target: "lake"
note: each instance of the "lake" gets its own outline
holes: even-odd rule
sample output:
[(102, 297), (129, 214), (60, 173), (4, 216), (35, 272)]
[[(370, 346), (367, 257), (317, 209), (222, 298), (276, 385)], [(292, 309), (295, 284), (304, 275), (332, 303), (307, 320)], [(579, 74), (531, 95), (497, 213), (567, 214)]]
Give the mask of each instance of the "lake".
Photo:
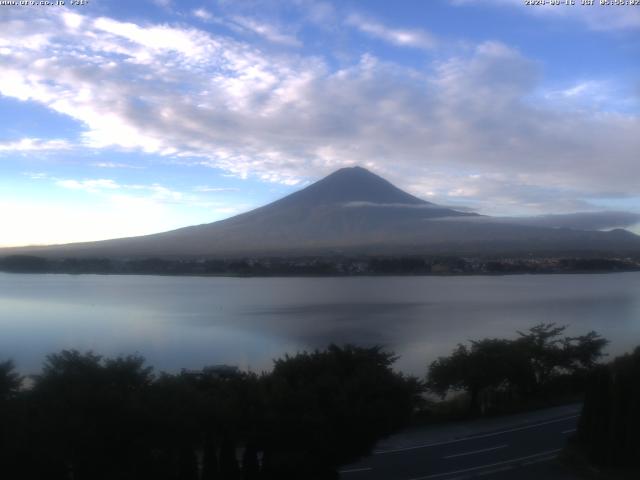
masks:
[(46, 354), (69, 348), (92, 351), (109, 356), (139, 352), (156, 368), (170, 371), (216, 364), (232, 364), (258, 371), (270, 368), (273, 359), (289, 352), (325, 346), (331, 342), (367, 345), (381, 344), (401, 355), (395, 367), (410, 373), (424, 375), (428, 362), (447, 353), (459, 342), (488, 337), (509, 337), (542, 321), (569, 325), (568, 334), (581, 334), (593, 329), (612, 341), (607, 350), (616, 355), (640, 344), (640, 272), (614, 274), (414, 277), (264, 278), (192, 277), (105, 275), (70, 275), (0, 274), (0, 359), (13, 358), (21, 372), (37, 372)]

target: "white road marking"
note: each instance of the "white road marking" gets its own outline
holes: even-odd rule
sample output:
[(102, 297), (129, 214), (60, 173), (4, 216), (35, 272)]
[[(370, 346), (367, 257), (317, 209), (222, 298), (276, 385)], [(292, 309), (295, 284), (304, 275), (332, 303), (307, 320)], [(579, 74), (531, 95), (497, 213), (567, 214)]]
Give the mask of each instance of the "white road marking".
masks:
[(572, 433), (576, 431), (576, 429), (571, 429), (567, 430), (560, 432), (563, 434), (567, 434)]
[(536, 459), (525, 462), (522, 463), (523, 467), (525, 465), (531, 465), (548, 461), (555, 459), (558, 455), (553, 455), (549, 456)]
[(358, 472), (369, 471), (373, 469), (370, 467), (363, 467), (361, 468), (357, 468), (342, 470), (341, 469), (338, 473), (342, 474), (349, 473), (354, 473)]
[(484, 476), (493, 474), (505, 471), (512, 470), (514, 466), (505, 466), (497, 468), (496, 468), (484, 471), (477, 474), (477, 476)]
[(448, 472), (446, 472), (419, 477), (410, 478), (409, 480), (425, 480), (442, 477), (484, 469), (504, 465), (515, 463), (541, 456), (549, 456), (559, 452), (563, 449), (557, 449), (553, 450), (547, 451), (531, 455), (484, 465)]
[(502, 445), (483, 449), (467, 452), (450, 455), (443, 457), (443, 458), (447, 459), (470, 455), (500, 449), (505, 448), (509, 445), (504, 444), (506, 445)]
[(513, 428), (497, 432), (467, 437), (445, 441), (399, 448), (387, 450), (374, 451), (372, 455), (378, 455), (399, 452), (425, 448), (456, 443), (501, 435), (507, 433), (524, 430), (537, 427), (560, 422), (579, 417), (579, 415), (574, 415), (562, 418), (525, 426)]

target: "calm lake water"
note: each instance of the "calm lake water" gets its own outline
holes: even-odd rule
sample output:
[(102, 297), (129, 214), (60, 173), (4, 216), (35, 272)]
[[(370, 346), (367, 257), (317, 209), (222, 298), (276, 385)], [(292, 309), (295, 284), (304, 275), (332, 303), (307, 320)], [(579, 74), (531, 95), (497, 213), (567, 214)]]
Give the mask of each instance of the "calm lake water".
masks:
[(0, 359), (13, 358), (22, 372), (37, 372), (46, 354), (65, 348), (88, 349), (109, 356), (139, 352), (156, 368), (170, 371), (226, 363), (258, 371), (270, 368), (272, 359), (299, 350), (325, 346), (331, 342), (365, 345), (382, 344), (401, 355), (396, 368), (415, 374), (425, 374), (427, 362), (450, 351), (459, 342), (487, 337), (508, 337), (541, 321), (570, 325), (568, 332), (575, 335), (594, 329), (610, 340), (609, 352), (616, 355), (640, 344), (640, 272), (602, 275), (546, 275), (443, 277), (257, 278), (64, 275), (0, 274)]

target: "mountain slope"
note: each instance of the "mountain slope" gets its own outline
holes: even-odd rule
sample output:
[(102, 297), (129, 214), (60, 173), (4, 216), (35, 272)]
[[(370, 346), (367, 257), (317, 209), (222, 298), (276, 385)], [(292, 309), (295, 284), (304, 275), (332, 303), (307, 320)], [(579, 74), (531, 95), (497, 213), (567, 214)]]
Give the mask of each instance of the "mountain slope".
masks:
[(317, 255), (339, 253), (397, 254), (406, 253), (462, 253), (544, 251), (640, 251), (640, 237), (623, 230), (608, 232), (547, 228), (493, 222), (491, 218), (458, 211), (424, 201), (399, 189), (380, 177), (362, 168), (354, 167), (339, 170), (312, 185), (270, 204), (225, 220), (147, 236), (64, 245), (0, 250), (0, 254), (26, 253), (54, 257), (204, 257), (244, 255)]

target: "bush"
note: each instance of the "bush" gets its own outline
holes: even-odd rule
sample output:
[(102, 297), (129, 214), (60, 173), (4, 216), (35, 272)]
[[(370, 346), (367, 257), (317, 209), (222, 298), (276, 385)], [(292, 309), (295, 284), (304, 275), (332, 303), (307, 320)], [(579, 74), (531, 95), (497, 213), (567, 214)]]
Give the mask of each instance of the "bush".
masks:
[(608, 342), (593, 331), (579, 337), (561, 337), (567, 327), (541, 323), (524, 332), (518, 332), (519, 337), (515, 339), (486, 339), (470, 342), (470, 346), (459, 344), (449, 357), (442, 357), (430, 364), (427, 379), (427, 389), (443, 397), (451, 392), (463, 391), (469, 394), (469, 413), (473, 415), (479, 414), (496, 405), (504, 405), (519, 398), (539, 398), (568, 393), (567, 387), (575, 391), (583, 391), (585, 375), (603, 355), (602, 350)]
[(640, 441), (638, 437), (640, 429), (640, 346), (634, 352), (617, 358), (608, 365), (598, 367), (588, 376), (585, 400), (578, 430), (578, 440), (591, 462), (599, 466), (609, 467), (640, 468)]
[(21, 380), (10, 362), (0, 364), (0, 473), (1, 478), (101, 480), (113, 479), (194, 480), (198, 478), (232, 480), (305, 478), (314, 479), (336, 478), (338, 466), (368, 452), (378, 439), (403, 426), (419, 403), (422, 387), (417, 380), (394, 372), (391, 367), (396, 357), (380, 348), (340, 347), (333, 345), (326, 350), (301, 353), (276, 360), (273, 372), (260, 375), (243, 372), (231, 367), (209, 367), (197, 372), (155, 375), (142, 357), (134, 356), (106, 359), (90, 352), (64, 351), (48, 356), (40, 374), (34, 377), (32, 388), (20, 391)]

